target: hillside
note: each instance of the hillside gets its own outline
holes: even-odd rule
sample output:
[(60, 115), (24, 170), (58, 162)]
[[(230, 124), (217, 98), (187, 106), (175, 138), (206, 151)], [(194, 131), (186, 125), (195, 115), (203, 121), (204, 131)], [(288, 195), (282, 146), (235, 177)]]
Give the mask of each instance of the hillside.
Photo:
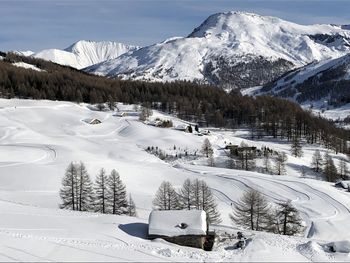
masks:
[(264, 86), (244, 91), (245, 94), (254, 95), (268, 95), (288, 99), (296, 102), (300, 104), (305, 108), (309, 108), (318, 113), (319, 112), (325, 117), (336, 120), (347, 118), (350, 99), (350, 92), (348, 88), (350, 81), (350, 55), (348, 54), (339, 58), (315, 62), (287, 73), (280, 78)]
[[(0, 260), (5, 261), (151, 261), (281, 261), (348, 261), (348, 254), (328, 252), (326, 246), (329, 242), (350, 239), (349, 232), (343, 230), (350, 227), (350, 210), (349, 194), (322, 180), (309, 169), (311, 156), (316, 148), (325, 153), (326, 149), (317, 145), (303, 144), (304, 158), (295, 158), (289, 154), (290, 143), (269, 139), (251, 141), (248, 131), (240, 129), (232, 130), (211, 129), (211, 135), (207, 136), (214, 148), (214, 157), (218, 163), (222, 157), (222, 147), (229, 142), (237, 145), (242, 141), (258, 147), (266, 146), (288, 154), (287, 175), (281, 176), (264, 174), (254, 171), (246, 171), (206, 166), (203, 156), (194, 162), (180, 159), (173, 163), (165, 162), (143, 150), (148, 146), (157, 146), (169, 152), (175, 145), (179, 149), (186, 149), (190, 152), (200, 148), (204, 137), (167, 128), (159, 128), (140, 122), (137, 117), (115, 117), (111, 111), (96, 111), (91, 105), (66, 102), (1, 99), (0, 120), (2, 124), (0, 137), (0, 205), (2, 213), (0, 220)], [(169, 180), (177, 189), (186, 178), (205, 180), (213, 191), (223, 222), (220, 226), (213, 226), (221, 236), (225, 232), (234, 233), (242, 227), (231, 224), (228, 214), (232, 211), (231, 204), (237, 201), (245, 190), (252, 188), (261, 191), (270, 203), (289, 200), (302, 212), (303, 219), (307, 227), (304, 234), (298, 237), (287, 237), (260, 232), (243, 231), (252, 239), (245, 250), (234, 250), (230, 241), (222, 241), (210, 252), (173, 245), (160, 240), (150, 241), (145, 239), (148, 215), (152, 207), (152, 200), (158, 187), (163, 180)], [(84, 212), (77, 212), (57, 209), (60, 202), (58, 193), (65, 169), (71, 161), (84, 161), (92, 179), (103, 166), (109, 173), (112, 168), (117, 169), (135, 201), (139, 217), (115, 216)], [(171, 119), (176, 124), (185, 123), (179, 119), (154, 110), (153, 118)], [(96, 125), (90, 125), (84, 122), (85, 118), (99, 118), (103, 123)], [(118, 104), (121, 111), (134, 109), (133, 105)], [(300, 167), (306, 167), (307, 178), (300, 178)], [(331, 152), (336, 162), (345, 156)]]
[(154, 81), (194, 80), (221, 86), (227, 89), (251, 87), (268, 83), (289, 70), (302, 66), (317, 60), (322, 60), (339, 57), (350, 51), (350, 33), (346, 27), (331, 25), (312, 25), (308, 26), (300, 25), (272, 17), (266, 17), (250, 13), (239, 12), (217, 13), (211, 16), (186, 37), (169, 39), (137, 50), (108, 61), (89, 67), (85, 71), (110, 77), (118, 76), (127, 79)]
[(93, 41), (89, 41), (81, 40), (62, 50), (60, 49), (46, 49), (35, 53), (31, 52), (18, 52), (21, 54), (30, 56), (54, 62), (58, 64), (69, 66), (75, 68), (80, 69), (111, 59), (113, 59), (125, 53), (138, 49), (138, 47), (121, 43), (108, 41), (97, 42)]

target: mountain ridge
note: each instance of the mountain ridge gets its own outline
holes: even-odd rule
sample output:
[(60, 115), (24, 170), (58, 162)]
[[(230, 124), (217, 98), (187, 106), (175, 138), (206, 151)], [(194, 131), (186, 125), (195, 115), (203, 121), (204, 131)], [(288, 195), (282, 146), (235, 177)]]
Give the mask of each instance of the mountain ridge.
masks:
[(110, 77), (120, 77), (126, 79), (135, 79), (151, 81), (167, 81), (182, 80), (197, 81), (217, 85), (229, 89), (236, 88), (240, 89), (268, 83), (289, 70), (303, 66), (316, 60), (322, 60), (339, 57), (350, 51), (350, 32), (338, 26), (330, 25), (311, 25), (307, 26), (285, 21), (279, 18), (243, 12), (227, 12), (210, 15), (201, 25), (197, 27), (186, 37), (173, 39), (153, 44), (104, 62), (85, 68), (87, 72)]
[(75, 68), (80, 69), (102, 62), (106, 60), (115, 58), (125, 53), (139, 48), (138, 46), (128, 45), (122, 43), (110, 41), (99, 41), (83, 40), (79, 40), (68, 47), (64, 49), (48, 49), (42, 50), (33, 54), (20, 52), (24, 55), (29, 55), (33, 57), (51, 61), (58, 64), (70, 66)]

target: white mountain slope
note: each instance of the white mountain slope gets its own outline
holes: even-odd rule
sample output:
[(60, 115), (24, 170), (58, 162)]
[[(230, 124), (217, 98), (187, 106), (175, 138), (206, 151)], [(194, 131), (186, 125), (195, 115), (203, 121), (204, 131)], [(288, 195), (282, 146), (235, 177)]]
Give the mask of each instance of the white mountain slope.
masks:
[(102, 41), (104, 42), (86, 41), (82, 40), (75, 43), (69, 47), (63, 50), (57, 49), (51, 49), (43, 50), (39, 52), (33, 54), (27, 53), (34, 57), (43, 59), (47, 60), (63, 65), (65, 65), (80, 69), (102, 62), (109, 59), (113, 59), (127, 52), (132, 51), (137, 49), (139, 47), (124, 44), (116, 42), (112, 42)]
[(306, 108), (311, 107), (316, 114), (320, 114), (327, 118), (335, 120), (339, 119), (341, 120), (349, 116), (350, 103), (349, 105), (350, 93), (348, 88), (350, 83), (350, 53), (339, 58), (324, 60), (319, 62), (315, 62), (287, 73), (275, 81), (263, 87), (248, 88), (241, 93), (254, 96), (261, 95), (267, 95), (285, 98), (299, 103)]
[[(324, 154), (327, 150), (316, 145), (303, 145), (304, 158), (294, 158), (289, 153), (290, 146), (287, 142), (249, 140), (246, 131), (236, 131), (212, 129), (210, 136), (202, 137), (168, 128), (159, 128), (141, 123), (137, 117), (115, 117), (112, 112), (100, 112), (91, 110), (89, 105), (55, 101), (12, 100), (0, 99), (0, 261), (172, 261), (301, 261), (349, 261), (349, 253), (328, 253), (324, 245), (332, 241), (350, 240), (350, 204), (349, 193), (335, 188), (332, 184), (310, 178), (300, 178), (300, 168), (305, 166), (308, 177), (314, 175), (308, 167), (314, 150), (318, 148)], [(222, 226), (215, 226), (221, 236), (222, 231), (235, 233), (241, 227), (231, 225), (228, 214), (232, 212), (231, 204), (238, 201), (244, 191), (251, 188), (258, 190), (271, 202), (291, 200), (292, 204), (300, 210), (307, 225), (305, 236), (287, 237), (259, 232), (243, 231), (252, 238), (245, 250), (234, 250), (232, 240), (220, 241), (212, 252), (173, 245), (160, 240), (150, 241), (146, 239), (148, 215), (152, 208), (152, 200), (158, 187), (163, 180), (168, 180), (178, 189), (186, 178), (205, 180), (214, 193), (223, 221)], [(100, 168), (104, 167), (109, 173), (113, 168), (117, 170), (136, 203), (139, 218), (68, 211), (58, 209), (61, 182), (65, 169), (71, 161), (81, 161), (85, 163), (90, 174), (94, 178)], [(215, 161), (223, 157), (220, 150), (228, 141), (238, 145), (242, 141), (258, 147), (264, 146), (288, 153), (288, 159), (286, 167), (288, 175), (277, 176), (245, 171), (203, 166), (206, 160), (188, 161), (182, 159), (173, 164), (167, 163), (144, 151), (147, 146), (157, 146), (166, 151), (172, 151), (174, 147), (191, 152), (201, 147), (204, 138), (209, 138), (214, 148)], [(176, 118), (155, 111), (152, 118), (169, 118), (177, 125), (184, 122)], [(82, 120), (88, 118), (99, 118), (103, 123), (91, 126)], [(132, 110), (134, 106), (118, 104), (120, 110)], [(345, 156), (332, 154), (336, 161)]]
[(172, 39), (146, 47), (105, 62), (89, 67), (86, 71), (101, 75), (156, 81), (191, 80), (197, 80), (234, 87), (244, 88), (263, 84), (274, 79), (291, 68), (300, 67), (313, 61), (339, 57), (350, 51), (350, 31), (345, 27), (330, 25), (300, 25), (282, 20), (274, 17), (266, 17), (250, 13), (234, 12), (213, 14), (187, 37)]

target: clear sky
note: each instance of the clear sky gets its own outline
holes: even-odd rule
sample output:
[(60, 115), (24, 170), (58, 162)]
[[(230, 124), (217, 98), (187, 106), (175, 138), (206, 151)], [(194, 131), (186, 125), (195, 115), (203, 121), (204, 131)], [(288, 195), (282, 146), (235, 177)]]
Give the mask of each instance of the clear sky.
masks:
[(217, 12), (236, 11), (247, 11), (265, 15), (276, 16), (291, 21), (303, 24), (321, 23), (350, 24), (350, 0), (272, 0), (268, 1), (258, 0), (180, 0), (173, 1), (167, 0), (36, 0), (0, 0), (0, 50), (4, 51), (13, 50), (31, 50), (36, 51), (47, 48), (64, 48), (81, 39), (98, 41), (102, 40), (115, 41), (143, 46), (157, 42), (173, 36), (186, 36), (210, 15)]

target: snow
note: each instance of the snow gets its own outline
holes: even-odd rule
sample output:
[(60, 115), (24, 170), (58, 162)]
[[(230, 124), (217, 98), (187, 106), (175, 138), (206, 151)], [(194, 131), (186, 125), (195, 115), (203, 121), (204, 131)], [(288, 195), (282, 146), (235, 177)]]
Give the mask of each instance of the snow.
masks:
[(335, 252), (346, 253), (350, 253), (350, 241), (346, 240), (345, 241), (341, 241), (335, 242), (330, 243), (329, 246), (332, 246)]
[[(206, 221), (206, 214), (204, 211), (194, 210), (177, 210), (159, 211), (155, 210), (150, 213), (149, 220), (149, 235), (167, 236), (169, 237), (185, 235), (206, 235), (207, 226)], [(187, 225), (185, 228), (180, 227), (183, 223)]]
[[(349, 193), (321, 180), (309, 167), (314, 150), (318, 149), (324, 154), (327, 150), (317, 145), (303, 145), (304, 158), (295, 158), (289, 155), (289, 143), (272, 140), (251, 140), (247, 131), (210, 129), (211, 135), (202, 137), (169, 128), (160, 128), (143, 124), (136, 116), (116, 117), (112, 111), (95, 111), (90, 105), (67, 102), (0, 99), (0, 261), (200, 261), (291, 261), (350, 261), (347, 253), (330, 253), (323, 247), (327, 244), (350, 239), (350, 202)], [(228, 215), (232, 212), (232, 204), (238, 201), (246, 189), (257, 189), (271, 202), (290, 201), (300, 212), (307, 227), (303, 236), (289, 237), (259, 232), (243, 231), (251, 239), (245, 250), (233, 250), (234, 241), (218, 243), (211, 252), (179, 246), (160, 240), (151, 241), (146, 238), (148, 229), (148, 218), (152, 208), (152, 201), (161, 182), (165, 180), (171, 182), (178, 189), (187, 178), (205, 180), (212, 190), (223, 221), (221, 225), (211, 226), (222, 236), (242, 230), (241, 226), (232, 225)], [(138, 217), (134, 218), (93, 213), (62, 210), (58, 209), (61, 182), (65, 169), (71, 161), (84, 161), (92, 180), (103, 166), (108, 173), (116, 168), (136, 204)], [(215, 161), (222, 158), (222, 149), (225, 143), (239, 144), (243, 141), (257, 147), (265, 146), (288, 153), (287, 175), (281, 176), (206, 166), (203, 159), (187, 161), (183, 159), (168, 164), (143, 150), (148, 146), (156, 146), (166, 151), (173, 150), (174, 145), (190, 152), (200, 149), (205, 137), (213, 144)], [(171, 119), (175, 125), (187, 123), (175, 117), (154, 110), (152, 118)], [(103, 121), (98, 125), (88, 125), (81, 120), (95, 118)], [(119, 111), (131, 111), (135, 106), (118, 103)], [(337, 164), (345, 155), (331, 153)], [(306, 176), (300, 177), (300, 168), (305, 166)], [(314, 242), (312, 246), (304, 246), (310, 241)], [(174, 225), (181, 223), (177, 219)]]
[(250, 13), (238, 12), (216, 13), (206, 20), (187, 37), (170, 39), (125, 54), (117, 58), (106, 61), (88, 68), (85, 70), (99, 75), (112, 76), (119, 76), (124, 78), (141, 79), (155, 81), (191, 80), (204, 79), (204, 66), (214, 58), (223, 57), (228, 63), (233, 65), (242, 61), (247, 61), (260, 56), (272, 61), (282, 59), (292, 62), (297, 68), (317, 60), (322, 60), (339, 57), (349, 52), (349, 47), (341, 43), (317, 43), (307, 35), (326, 34), (333, 36), (338, 36), (346, 42), (350, 37), (348, 30), (330, 25), (300, 25), (272, 17), (266, 17)]
[(37, 71), (45, 71), (41, 69), (31, 64), (30, 64), (23, 62), (16, 62), (12, 64), (17, 67), (21, 67), (27, 69), (29, 69)]
[(138, 47), (115, 42), (101, 41), (103, 42), (88, 41), (82, 40), (75, 43), (67, 48), (63, 50), (57, 49), (46, 49), (30, 55), (36, 58), (39, 58), (47, 60), (63, 65), (65, 65), (80, 69), (102, 62), (109, 59), (113, 59), (127, 52), (138, 49)]

